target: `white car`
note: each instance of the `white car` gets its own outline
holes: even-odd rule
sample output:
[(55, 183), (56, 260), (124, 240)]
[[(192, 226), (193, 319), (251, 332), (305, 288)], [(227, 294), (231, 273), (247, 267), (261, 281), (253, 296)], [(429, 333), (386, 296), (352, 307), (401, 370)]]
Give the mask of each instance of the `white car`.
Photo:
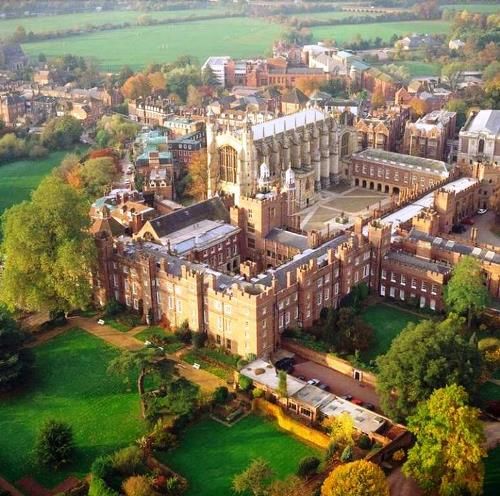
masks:
[(320, 380), (316, 379), (313, 379), (315, 378), (309, 380), (308, 379), (307, 384), (311, 385), (316, 386), (319, 384), (320, 384)]
[(487, 213), (488, 209), (484, 208), (480, 209), (477, 212), (477, 214), (482, 215), (486, 213)]

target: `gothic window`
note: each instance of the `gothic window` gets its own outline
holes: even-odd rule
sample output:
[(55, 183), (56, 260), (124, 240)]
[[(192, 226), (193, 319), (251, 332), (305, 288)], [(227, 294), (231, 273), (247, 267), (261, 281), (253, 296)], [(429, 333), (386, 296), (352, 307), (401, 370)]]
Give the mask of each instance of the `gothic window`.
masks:
[(219, 156), (220, 172), (220, 180), (222, 181), (236, 183), (237, 167), (237, 153), (235, 149), (229, 146), (222, 146), (218, 151)]
[(480, 139), (478, 145), (478, 153), (484, 153), (484, 149), (485, 143), (484, 139)]
[(349, 154), (349, 133), (345, 133), (342, 135), (341, 142), (341, 151), (340, 156), (343, 157)]

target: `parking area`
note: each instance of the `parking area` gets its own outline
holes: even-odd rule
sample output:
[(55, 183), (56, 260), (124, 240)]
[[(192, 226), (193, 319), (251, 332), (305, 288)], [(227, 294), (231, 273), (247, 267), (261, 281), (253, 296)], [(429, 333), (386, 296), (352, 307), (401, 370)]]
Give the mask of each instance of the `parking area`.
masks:
[[(495, 245), (500, 244), (500, 236), (496, 235), (493, 230), (496, 218), (494, 211), (491, 210), (482, 215), (476, 215), (472, 217), (472, 221), (474, 222), (473, 227), (477, 228), (477, 241), (480, 243)], [(472, 226), (464, 224), (466, 229), (460, 236), (467, 240), (470, 240), (470, 231)]]
[(302, 359), (298, 356), (295, 356), (295, 362), (293, 374), (295, 377), (302, 376), (307, 380), (314, 378), (320, 380), (320, 382), (329, 386), (331, 392), (338, 396), (350, 395), (364, 402), (372, 403), (376, 407), (376, 411), (380, 411), (379, 406), (379, 400), (377, 395), (375, 389), (354, 379), (334, 370), (316, 363)]

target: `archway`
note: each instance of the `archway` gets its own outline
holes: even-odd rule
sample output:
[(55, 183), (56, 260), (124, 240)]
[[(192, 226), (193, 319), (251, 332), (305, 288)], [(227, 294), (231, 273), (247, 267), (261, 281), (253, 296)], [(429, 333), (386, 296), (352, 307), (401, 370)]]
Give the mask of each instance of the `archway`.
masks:
[(372, 190), (374, 189), (374, 182), (370, 182), (370, 184), (369, 189)]
[(400, 191), (401, 190), (397, 187), (393, 187), (393, 194), (398, 195), (399, 195)]
[(377, 186), (377, 191), (381, 192), (382, 191), (382, 187), (381, 183), (378, 183)]
[(359, 180), (357, 177), (355, 180), (355, 186), (359, 186)]
[(367, 187), (367, 182), (368, 181), (364, 180), (362, 182), (362, 187), (365, 188)]
[(388, 185), (385, 185), (384, 191), (385, 193), (389, 193), (390, 189)]

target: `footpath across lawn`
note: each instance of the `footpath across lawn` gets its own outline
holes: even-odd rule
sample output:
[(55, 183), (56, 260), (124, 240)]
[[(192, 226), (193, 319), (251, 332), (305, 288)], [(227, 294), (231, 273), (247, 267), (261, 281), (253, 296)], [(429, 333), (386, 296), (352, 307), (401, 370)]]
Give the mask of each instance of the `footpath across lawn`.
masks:
[(179, 447), (172, 452), (159, 454), (158, 458), (189, 480), (188, 496), (234, 496), (231, 487), (233, 477), (244, 470), (254, 458), (262, 457), (269, 462), (279, 479), (295, 473), (300, 459), (306, 456), (322, 456), (318, 450), (303, 443), (279, 429), (274, 423), (262, 417), (250, 415), (229, 428), (210, 419), (205, 419), (188, 428), (179, 440)]
[[(134, 390), (127, 392), (122, 380), (106, 373), (108, 363), (118, 353), (115, 349), (80, 329), (73, 329), (35, 348), (36, 358), (33, 383), (22, 392), (0, 398), (0, 475), (13, 482), (28, 474), (50, 489), (71, 474), (81, 478), (87, 474), (94, 459), (101, 454), (110, 452), (130, 444), (142, 435), (145, 426), (141, 418), (138, 397)], [(74, 464), (59, 472), (37, 468), (33, 463), (30, 453), (40, 426), (46, 419), (55, 419), (68, 422), (72, 426), (77, 450)]]
[(374, 337), (372, 346), (366, 351), (361, 354), (362, 360), (366, 363), (387, 352), (394, 338), (411, 322), (417, 322), (421, 319), (416, 315), (405, 310), (382, 304), (378, 304), (366, 308), (362, 313), (362, 318), (374, 329)]

